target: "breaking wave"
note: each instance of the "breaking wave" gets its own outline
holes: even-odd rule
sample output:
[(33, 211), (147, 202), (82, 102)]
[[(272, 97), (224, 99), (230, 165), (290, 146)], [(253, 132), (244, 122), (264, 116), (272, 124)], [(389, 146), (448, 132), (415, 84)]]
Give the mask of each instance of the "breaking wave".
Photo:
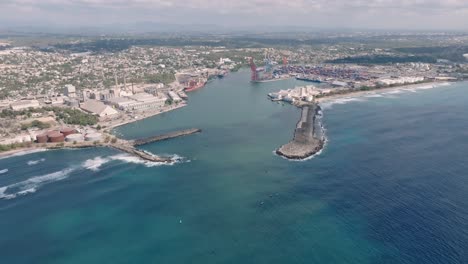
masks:
[(110, 160), (115, 160), (128, 163), (139, 164), (143, 165), (147, 167), (151, 167), (167, 165), (173, 165), (177, 163), (179, 163), (185, 160), (184, 158), (177, 155), (172, 155), (171, 158), (171, 162), (168, 163), (164, 162), (153, 162), (144, 160), (138, 157), (123, 153), (123, 154), (114, 155), (109, 157)]
[(36, 176), (21, 182), (16, 183), (6, 186), (0, 187), (0, 199), (13, 199), (19, 196), (25, 195), (27, 194), (36, 192), (38, 188), (46, 184), (66, 179), (73, 170), (73, 169), (69, 168), (56, 172), (40, 176)]
[(45, 160), (43, 157), (42, 159), (36, 160), (32, 160), (27, 162), (27, 165), (30, 166), (36, 165), (40, 163), (45, 161)]
[(367, 101), (366, 98), (376, 98), (380, 97), (391, 98), (397, 98), (394, 96), (404, 93), (410, 92), (415, 93), (419, 90), (425, 90), (432, 89), (440, 87), (445, 87), (453, 84), (448, 82), (444, 82), (442, 83), (435, 83), (415, 85), (411, 85), (392, 88), (386, 88), (382, 90), (375, 90), (370, 92), (364, 93), (349, 94), (344, 97), (325, 99), (320, 103), (322, 109), (331, 109), (333, 105), (337, 105), (346, 104), (352, 102), (358, 102)]
[[(5, 200), (13, 199), (17, 197), (36, 192), (42, 186), (50, 183), (60, 181), (66, 179), (72, 171), (76, 170), (76, 167), (75, 167), (40, 176), (35, 176), (24, 181), (0, 187), (0, 199), (7, 199)], [(93, 171), (98, 171), (101, 166), (111, 161), (119, 161), (127, 163), (141, 164), (147, 167), (150, 167), (166, 165), (173, 165), (182, 162), (189, 162), (189, 160), (177, 155), (171, 155), (172, 162), (168, 163), (160, 162), (150, 162), (131, 155), (123, 153), (107, 157), (103, 157), (99, 156), (85, 161), (81, 164), (81, 168), (87, 169)], [(29, 160), (28, 165), (33, 165), (45, 160), (41, 159), (42, 160), (30, 161)], [(8, 168), (0, 171), (0, 174), (8, 172)]]
[[(178, 155), (169, 155), (171, 158), (171, 162), (168, 163), (164, 162), (155, 162), (147, 161), (135, 156), (125, 153), (121, 153), (123, 154), (119, 154), (107, 157), (103, 157), (99, 156), (93, 159), (89, 159), (82, 163), (82, 167), (86, 169), (94, 171), (98, 171), (101, 166), (111, 161), (118, 161), (126, 163), (140, 164), (147, 167), (151, 167), (167, 165), (173, 165), (177, 163), (186, 162), (191, 162), (185, 158)], [(151, 155), (153, 154), (146, 152)]]
[(101, 166), (106, 163), (110, 161), (110, 159), (106, 158), (101, 158), (103, 157), (99, 156), (93, 159), (89, 159), (84, 162), (83, 161), (82, 167), (85, 167), (83, 168), (88, 169), (94, 171), (98, 171)]
[(346, 104), (352, 102), (360, 102), (367, 101), (363, 98), (357, 97), (343, 97), (345, 98), (341, 98), (326, 100), (325, 102), (325, 100), (321, 103), (320, 104), (321, 108), (326, 110), (327, 109), (331, 109), (333, 105), (339, 105)]

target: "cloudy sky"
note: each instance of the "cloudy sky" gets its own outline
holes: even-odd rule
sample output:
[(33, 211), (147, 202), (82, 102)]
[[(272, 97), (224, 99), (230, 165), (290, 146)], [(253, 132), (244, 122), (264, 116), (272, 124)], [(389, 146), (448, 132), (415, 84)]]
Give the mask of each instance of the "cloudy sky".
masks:
[(314, 28), (344, 28), (397, 29), (443, 29), (468, 30), (468, 0), (0, 0), (0, 25), (5, 27), (20, 25), (96, 26), (116, 24), (133, 24), (141, 22), (151, 22), (165, 24), (214, 24), (226, 27), (262, 25), (263, 26), (302, 26)]

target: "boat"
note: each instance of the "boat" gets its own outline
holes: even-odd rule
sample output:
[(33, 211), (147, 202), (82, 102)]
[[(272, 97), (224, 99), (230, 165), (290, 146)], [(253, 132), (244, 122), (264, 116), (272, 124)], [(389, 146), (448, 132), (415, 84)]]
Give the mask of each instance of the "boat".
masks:
[(198, 79), (198, 81), (194, 80), (189, 81), (188, 86), (184, 88), (185, 93), (186, 92), (189, 92), (194, 91), (203, 87), (204, 87), (207, 81), (202, 79)]
[(187, 94), (183, 91), (179, 91), (178, 93), (179, 97), (181, 97), (183, 99), (187, 99), (188, 98)]

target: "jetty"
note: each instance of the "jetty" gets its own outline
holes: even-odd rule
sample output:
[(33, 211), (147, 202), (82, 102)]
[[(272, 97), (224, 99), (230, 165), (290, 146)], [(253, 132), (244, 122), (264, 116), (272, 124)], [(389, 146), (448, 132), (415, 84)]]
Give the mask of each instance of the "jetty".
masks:
[(160, 135), (158, 135), (142, 139), (138, 139), (133, 141), (133, 146), (139, 146), (160, 141), (162, 141), (179, 137), (186, 136), (201, 132), (201, 129), (193, 128), (189, 129), (188, 129), (176, 131)]
[(276, 153), (289, 159), (302, 160), (311, 156), (322, 150), (325, 142), (323, 136), (319, 134), (323, 131), (316, 131), (322, 126), (317, 124), (317, 116), (321, 110), (319, 105), (314, 103), (309, 105), (302, 106), (302, 112), (301, 117), (296, 126), (293, 139), (288, 143), (277, 149)]
[[(136, 147), (160, 141), (189, 135), (201, 132), (201, 129), (191, 128), (192, 129), (187, 129), (175, 131), (160, 135), (150, 137), (142, 139), (132, 140), (119, 139), (100, 141), (67, 142), (55, 143), (47, 143), (46, 145), (37, 143), (32, 145), (29, 149), (42, 148), (54, 150), (59, 149), (73, 149), (97, 147), (106, 147), (115, 149), (143, 159), (143, 160), (153, 162), (170, 163), (174, 161), (172, 157), (165, 157), (152, 154), (136, 148)], [(113, 136), (109, 134), (107, 136), (109, 139)]]

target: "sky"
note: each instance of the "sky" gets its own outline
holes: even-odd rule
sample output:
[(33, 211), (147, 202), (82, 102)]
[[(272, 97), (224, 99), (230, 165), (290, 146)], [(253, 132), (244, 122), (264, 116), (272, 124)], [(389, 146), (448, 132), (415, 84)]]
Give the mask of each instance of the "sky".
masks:
[(290, 26), (320, 29), (346, 28), (367, 29), (445, 30), (468, 30), (468, 0), (0, 0), (0, 26), (6, 27), (23, 26), (34, 26), (79, 27), (119, 25), (133, 25), (141, 23), (151, 23), (155, 25), (215, 25), (226, 28), (244, 28)]

